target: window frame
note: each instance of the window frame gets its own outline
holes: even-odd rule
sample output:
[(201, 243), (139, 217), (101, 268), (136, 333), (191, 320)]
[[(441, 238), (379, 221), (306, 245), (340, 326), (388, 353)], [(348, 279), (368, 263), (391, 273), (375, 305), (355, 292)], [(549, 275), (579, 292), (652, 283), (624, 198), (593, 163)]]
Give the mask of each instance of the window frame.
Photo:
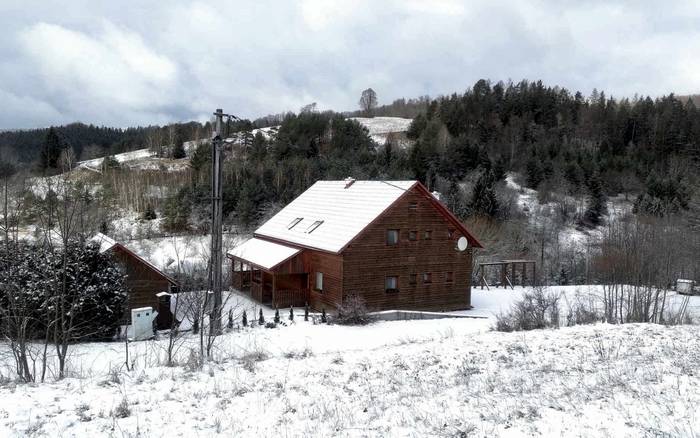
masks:
[(408, 240), (413, 242), (414, 241), (418, 241), (418, 231), (416, 230), (410, 230), (408, 233)]
[(445, 274), (445, 283), (454, 283), (454, 272), (452, 271), (447, 271)]
[(423, 284), (427, 285), (432, 284), (432, 272), (424, 272), (422, 276)]
[(310, 234), (323, 224), (325, 222), (322, 220), (316, 220), (318, 221), (314, 221), (311, 225), (310, 224), (307, 228), (305, 232), (307, 233), (305, 234)]
[(413, 286), (417, 285), (417, 273), (412, 273), (410, 274), (409, 275), (409, 285), (413, 285)]
[[(314, 285), (313, 289), (318, 292), (323, 293), (324, 289), (324, 276), (323, 272), (319, 271), (315, 271), (314, 276)], [(319, 277), (320, 279), (320, 289), (319, 286)]]
[(423, 235), (423, 240), (432, 240), (432, 230), (424, 230)]
[[(385, 286), (384, 284), (385, 293), (398, 293), (399, 291), (399, 276), (397, 275), (388, 275), (386, 276), (385, 277)], [(393, 279), (395, 287), (391, 288), (387, 287), (388, 285), (388, 280)]]
[(304, 218), (302, 217), (296, 217), (288, 224), (287, 229), (290, 230), (292, 229), (302, 221), (303, 221)]
[[(400, 235), (400, 229), (387, 229), (385, 235), (385, 242), (386, 246), (397, 246), (399, 245)], [(395, 233), (395, 241), (394, 243), (390, 243), (390, 238), (389, 240), (390, 233)]]

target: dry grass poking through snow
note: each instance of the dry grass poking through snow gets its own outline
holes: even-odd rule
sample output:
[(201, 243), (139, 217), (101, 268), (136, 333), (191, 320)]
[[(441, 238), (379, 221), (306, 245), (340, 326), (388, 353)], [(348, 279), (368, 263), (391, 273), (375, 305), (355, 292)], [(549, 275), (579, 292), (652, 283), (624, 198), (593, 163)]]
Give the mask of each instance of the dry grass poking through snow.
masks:
[[(254, 366), (242, 366), (247, 358), (233, 358), (228, 363), (205, 365), (204, 371), (193, 372), (180, 368), (152, 368), (134, 375), (124, 374), (121, 379), (67, 380), (51, 385), (6, 387), (1, 390), (0, 435), (152, 436), (274, 436), (589, 436), (594, 437), (696, 436), (700, 433), (699, 342), (696, 326), (669, 327), (633, 324), (622, 326), (599, 325), (515, 333), (485, 333), (468, 336), (440, 336), (431, 341), (405, 344), (373, 350), (318, 355), (306, 352), (256, 360)], [(128, 415), (111, 415), (128, 408)]]

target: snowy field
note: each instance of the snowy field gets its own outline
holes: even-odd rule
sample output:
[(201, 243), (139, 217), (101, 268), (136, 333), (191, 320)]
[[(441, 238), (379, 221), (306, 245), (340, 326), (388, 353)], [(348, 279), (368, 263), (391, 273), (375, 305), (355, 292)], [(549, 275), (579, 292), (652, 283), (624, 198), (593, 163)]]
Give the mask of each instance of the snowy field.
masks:
[[(386, 141), (387, 137), (390, 133), (403, 133), (407, 131), (413, 119), (394, 117), (375, 117), (371, 118), (355, 117), (350, 119), (357, 121), (368, 129), (370, 137), (379, 145), (384, 145)], [(405, 143), (403, 147), (408, 146)]]
[[(513, 333), (490, 332), (491, 318), (379, 322), (363, 327), (330, 326), (304, 322), (299, 308), (295, 320), (277, 328), (233, 329), (218, 340), (213, 359), (200, 371), (187, 366), (188, 350), (197, 347), (198, 337), (189, 334), (178, 348), (179, 367), (162, 366), (166, 339), (130, 343), (133, 371), (124, 370), (124, 346), (120, 343), (95, 343), (76, 346), (70, 358), (70, 377), (55, 383), (20, 386), (6, 380), (0, 388), (0, 436), (291, 436), (584, 436), (597, 437), (696, 436), (700, 431), (700, 381), (696, 368), (700, 360), (700, 342), (696, 326), (622, 325), (596, 325)], [(474, 313), (491, 317), (519, 297), (526, 289), (474, 291)], [(257, 315), (258, 306), (234, 292), (227, 305)], [(597, 287), (563, 287), (565, 296), (597, 292)], [(271, 320), (273, 310), (265, 308), (266, 320)], [(690, 308), (698, 311), (697, 296)], [(279, 311), (285, 321), (289, 311)], [(12, 370), (5, 368), (1, 372), (5, 377)]]

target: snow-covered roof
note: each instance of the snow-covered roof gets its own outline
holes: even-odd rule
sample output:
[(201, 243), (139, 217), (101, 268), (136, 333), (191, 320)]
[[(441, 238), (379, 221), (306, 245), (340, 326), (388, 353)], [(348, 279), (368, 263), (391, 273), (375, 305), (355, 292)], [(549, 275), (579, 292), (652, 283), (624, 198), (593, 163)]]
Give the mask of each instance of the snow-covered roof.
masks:
[(346, 188), (348, 181), (318, 181), (254, 232), (256, 236), (282, 240), (286, 242), (336, 253), (340, 251), (395, 201), (415, 185), (417, 181), (355, 181)]
[(265, 269), (271, 269), (299, 253), (300, 249), (256, 238), (252, 238), (242, 244), (238, 245), (228, 252), (228, 254), (246, 261)]
[(101, 254), (113, 248), (117, 244), (118, 243), (111, 238), (101, 233), (98, 233), (89, 240), (100, 245), (99, 253)]
[(173, 284), (177, 284), (176, 280), (165, 273), (147, 260), (137, 254), (126, 246), (103, 234), (98, 232), (96, 235), (89, 239), (90, 241), (99, 244), (99, 253), (104, 253), (115, 248), (119, 248), (129, 254), (133, 257), (139, 260), (155, 272), (164, 277)]

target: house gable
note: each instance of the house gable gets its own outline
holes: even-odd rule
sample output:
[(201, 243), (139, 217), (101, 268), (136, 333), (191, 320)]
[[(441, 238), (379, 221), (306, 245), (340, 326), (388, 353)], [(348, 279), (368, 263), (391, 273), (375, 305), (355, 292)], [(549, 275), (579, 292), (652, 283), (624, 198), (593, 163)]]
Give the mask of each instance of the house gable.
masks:
[[(357, 293), (362, 296), (370, 309), (394, 309), (453, 310), (469, 308), (471, 303), (471, 291), (472, 247), (462, 252), (456, 249), (457, 240), (464, 234), (449, 216), (439, 209), (428, 192), (417, 186), (395, 203), (346, 247), (343, 253), (344, 276), (343, 283), (344, 296)], [(387, 243), (387, 230), (398, 230), (398, 241), (394, 246)], [(387, 283), (397, 283), (396, 291), (387, 292)]]

